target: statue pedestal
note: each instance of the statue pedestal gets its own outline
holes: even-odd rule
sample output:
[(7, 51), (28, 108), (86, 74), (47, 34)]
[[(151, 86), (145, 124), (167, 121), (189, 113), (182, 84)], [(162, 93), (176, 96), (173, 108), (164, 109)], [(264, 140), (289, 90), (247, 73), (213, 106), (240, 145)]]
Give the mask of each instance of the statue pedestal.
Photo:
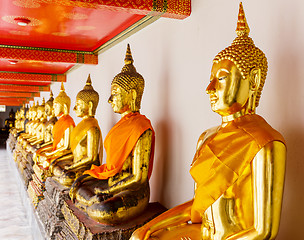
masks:
[(17, 139), (18, 138), (14, 137), (12, 133), (10, 133), (8, 139), (7, 138), (7, 143), (5, 144), (7, 144), (6, 148), (9, 149), (10, 149), (11, 153), (15, 148), (15, 147)]
[(40, 219), (44, 226), (45, 231), (50, 238), (51, 239), (58, 239), (54, 237), (54, 235), (61, 232), (64, 225), (64, 218), (62, 213), (61, 208), (65, 200), (69, 198), (69, 189), (63, 186), (50, 177), (46, 179), (45, 186), (44, 199), (40, 201), (37, 207), (37, 212)]
[(91, 239), (116, 240), (122, 240), (129, 239), (132, 234), (135, 230), (143, 225), (160, 214), (167, 210), (167, 209), (157, 202), (153, 203), (149, 203), (147, 208), (141, 215), (122, 224), (113, 226), (100, 223), (92, 219), (84, 212), (79, 209), (73, 204), (71, 200), (66, 200), (63, 205), (62, 210), (64, 217), (70, 228), (74, 234), (74, 239)]

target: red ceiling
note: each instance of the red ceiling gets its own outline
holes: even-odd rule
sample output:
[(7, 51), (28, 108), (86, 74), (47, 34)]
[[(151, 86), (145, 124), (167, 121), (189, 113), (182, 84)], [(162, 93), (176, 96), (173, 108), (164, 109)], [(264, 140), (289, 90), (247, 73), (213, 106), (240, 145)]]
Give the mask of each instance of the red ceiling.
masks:
[[(2, 0), (0, 3), (1, 14), (0, 31), (0, 40), (1, 44), (8, 45), (49, 48), (85, 51), (92, 51), (116, 35), (124, 29), (132, 25), (146, 15), (131, 14), (126, 12), (119, 12), (110, 10), (102, 9), (83, 8), (72, 6), (68, 6), (43, 3), (48, 1), (22, 0)], [(19, 26), (15, 19), (19, 17), (31, 20), (31, 23), (27, 26)]]
[[(134, 32), (140, 29), (139, 25), (146, 21), (146, 25), (161, 16), (182, 19), (188, 17), (191, 11), (191, 0), (0, 0), (0, 96), (2, 91), (11, 91), (30, 92), (49, 91), (49, 84), (54, 81), (65, 81), (61, 74), (64, 74), (76, 64), (97, 64), (99, 47), (106, 45), (129, 27)], [(19, 18), (29, 22), (27, 26), (21, 26), (17, 24)], [(12, 102), (12, 98), (8, 98), (8, 102)], [(0, 104), (6, 101), (2, 98)], [(9, 86), (15, 84), (15, 87)]]

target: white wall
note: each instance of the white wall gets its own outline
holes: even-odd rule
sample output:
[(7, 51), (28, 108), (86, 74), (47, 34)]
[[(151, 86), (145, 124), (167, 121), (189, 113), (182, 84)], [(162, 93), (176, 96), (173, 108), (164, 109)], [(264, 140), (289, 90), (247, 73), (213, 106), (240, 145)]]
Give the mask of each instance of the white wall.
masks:
[[(157, 21), (99, 56), (99, 66), (83, 66), (68, 74), (68, 83), (64, 85), (74, 107), (76, 93), (82, 89), (90, 72), (93, 85), (100, 95), (100, 101), (96, 116), (102, 129), (103, 139), (118, 119), (107, 102), (110, 92), (110, 85), (113, 78), (122, 68), (127, 43), (131, 44), (135, 68), (144, 76), (146, 83), (141, 112), (151, 119), (156, 132), (156, 149), (154, 170), (151, 180), (152, 201), (158, 201), (170, 208), (191, 199), (193, 195), (193, 181), (189, 173), (190, 165), (195, 152), (196, 141), (204, 130), (221, 122), (219, 116), (211, 111), (205, 89), (208, 83), (213, 58), (221, 50), (230, 44), (236, 36), (235, 32), (239, 1), (215, 0), (192, 0), (192, 15), (183, 21), (163, 18)], [(301, 25), (304, 21), (304, 2), (300, 0), (291, 1), (275, 0), (242, 1), (251, 31), (250, 35), (257, 46), (265, 52), (269, 63), (269, 70), (258, 113), (285, 136), (288, 148), (288, 155), (283, 208), (281, 224), (278, 240), (301, 239), (300, 233), (303, 226), (304, 200), (303, 184), (304, 180), (304, 154), (301, 149), (304, 144), (304, 69), (304, 51), (302, 42), (304, 42), (304, 31)], [(60, 83), (52, 85), (55, 97), (59, 93)], [(80, 121), (71, 110), (76, 123)]]

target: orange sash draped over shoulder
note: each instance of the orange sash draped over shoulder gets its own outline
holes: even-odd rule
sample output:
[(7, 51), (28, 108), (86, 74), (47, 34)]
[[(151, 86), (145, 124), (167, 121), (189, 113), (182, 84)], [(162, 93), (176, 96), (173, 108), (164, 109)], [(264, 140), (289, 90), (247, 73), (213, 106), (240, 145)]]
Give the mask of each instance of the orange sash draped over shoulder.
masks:
[(254, 114), (240, 117), (230, 122), (225, 127), (218, 129), (220, 130), (197, 150), (190, 172), (197, 185), (195, 196), (191, 212), (191, 217), (193, 222), (199, 221), (198, 217), (224, 193), (231, 186), (235, 183), (242, 174), (245, 169), (251, 162), (259, 151), (268, 143), (274, 141), (280, 141), (285, 144), (282, 135), (275, 130), (259, 115)]
[(58, 143), (60, 142), (64, 135), (65, 130), (71, 126), (75, 127), (75, 125), (74, 121), (70, 115), (65, 115), (61, 117), (60, 117), (58, 121), (55, 124), (53, 128), (52, 135), (53, 133), (53, 150), (55, 150), (57, 146)]
[(105, 139), (104, 144), (105, 149), (107, 154), (106, 163), (100, 166), (92, 165), (91, 169), (84, 172), (84, 174), (89, 174), (94, 177), (100, 179), (107, 179), (113, 176), (119, 172), (122, 168), (125, 161), (132, 151), (141, 135), (147, 130), (151, 129), (153, 133), (152, 144), (149, 167), (149, 178), (152, 170), (152, 164), (154, 153), (154, 149), (155, 137), (154, 131), (150, 122), (145, 116), (137, 112), (131, 113), (125, 116), (117, 123), (114, 126), (109, 132)]
[(73, 130), (71, 134), (71, 148), (72, 152), (73, 152), (79, 142), (86, 134), (88, 130), (95, 127), (99, 129), (100, 130), (98, 122), (95, 118), (91, 117), (89, 118), (83, 119)]

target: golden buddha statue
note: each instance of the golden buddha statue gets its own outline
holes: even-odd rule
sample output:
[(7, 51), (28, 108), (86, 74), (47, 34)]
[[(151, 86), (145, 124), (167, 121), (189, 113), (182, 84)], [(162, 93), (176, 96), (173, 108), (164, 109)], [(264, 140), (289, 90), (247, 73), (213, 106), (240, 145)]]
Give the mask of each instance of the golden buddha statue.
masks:
[[(38, 146), (35, 145), (41, 144), (44, 140), (44, 127), (47, 120), (46, 114), (45, 111), (45, 99), (43, 98), (42, 104), (37, 106), (37, 126), (33, 131), (34, 136), (33, 137), (32, 139), (28, 140), (27, 147), (26, 147), (29, 151), (34, 152)], [(36, 147), (33, 147), (34, 146)]]
[(50, 163), (54, 160), (67, 154), (71, 153), (70, 146), (70, 136), (72, 131), (75, 126), (73, 119), (69, 116), (70, 104), (70, 99), (65, 92), (64, 87), (62, 82), (61, 89), (59, 95), (55, 99), (53, 104), (55, 116), (59, 117), (59, 119), (55, 124), (53, 128), (53, 144), (51, 149), (49, 148), (45, 151), (40, 152), (35, 154), (34, 158), (34, 162), (40, 167), (42, 171), (48, 169)]
[[(92, 87), (90, 75), (89, 74), (85, 87), (76, 95), (76, 103), (74, 109), (77, 116), (82, 118), (82, 120), (73, 130), (71, 134), (71, 147), (72, 153), (57, 159), (52, 162), (49, 168), (50, 173), (52, 174), (53, 178), (66, 187), (70, 187), (76, 178), (82, 175), (84, 171), (89, 169), (93, 163), (99, 163), (98, 154), (101, 136), (101, 132), (97, 121), (94, 117), (99, 100), (99, 95)], [(100, 152), (102, 157), (102, 150)]]
[(70, 191), (70, 198), (74, 200), (77, 207), (83, 210), (93, 219), (100, 222), (108, 224), (116, 224), (129, 219), (138, 215), (144, 211), (149, 201), (150, 190), (148, 181), (151, 173), (154, 150), (154, 132), (150, 122), (145, 116), (139, 113), (142, 95), (144, 88), (144, 79), (135, 69), (129, 45), (128, 46), (125, 61), (125, 65), (120, 73), (114, 77), (111, 86), (111, 95), (108, 101), (112, 106), (114, 112), (121, 114), (121, 119), (110, 131), (105, 139), (104, 144), (107, 155), (106, 163), (100, 166), (92, 165), (91, 170), (85, 171), (83, 176), (79, 177), (73, 184)]
[(5, 119), (5, 129), (9, 131), (10, 129), (14, 128), (15, 124), (15, 113), (12, 108), (11, 111), (9, 113), (9, 118)]
[(11, 132), (14, 137), (18, 137), (18, 133), (19, 134), (24, 131), (24, 106), (20, 108), (16, 113), (15, 128), (11, 130)]
[[(18, 143), (21, 144), (23, 143), (23, 141), (28, 139), (32, 137), (33, 135), (33, 130), (31, 129), (34, 129), (33, 125), (36, 124), (36, 120), (37, 108), (35, 104), (35, 102), (33, 102), (33, 107), (32, 105), (29, 109), (29, 120), (25, 125), (24, 129), (25, 131), (18, 136)], [(21, 116), (24, 115), (24, 112), (21, 108), (20, 110)], [(21, 120), (21, 124), (22, 126), (22, 122)]]
[(52, 135), (53, 128), (55, 124), (57, 121), (57, 119), (54, 112), (53, 104), (54, 100), (52, 90), (50, 94), (50, 98), (45, 104), (45, 110), (44, 110), (48, 120), (44, 125), (43, 142), (37, 151), (34, 153), (33, 158), (34, 162), (37, 162), (37, 156), (41, 155), (40, 154), (40, 153), (50, 151), (53, 149), (53, 133)]
[(54, 113), (53, 104), (54, 99), (51, 91), (50, 95), (50, 99), (45, 103), (44, 107), (44, 111), (49, 120), (44, 123), (43, 129), (44, 133), (43, 134), (43, 142), (40, 141), (36, 146), (32, 146), (29, 150), (33, 153), (33, 159), (34, 163), (33, 167), (34, 173), (32, 176), (32, 180), (29, 182), (28, 189), (28, 193), (33, 203), (34, 207), (37, 207), (39, 202), (44, 198), (43, 193), (45, 189), (45, 180), (47, 176), (46, 171), (38, 164), (40, 163), (39, 158), (42, 154), (40, 153), (45, 152), (52, 151), (53, 147), (53, 138), (52, 131), (55, 124), (57, 120)]
[(20, 125), (19, 121), (20, 119), (19, 108), (17, 111), (16, 109), (15, 118), (14, 127), (10, 129), (10, 133), (12, 134), (16, 133), (18, 128)]
[(228, 240), (241, 239), (274, 239), (278, 231), (280, 216), (284, 181), (286, 150), (283, 137), (276, 131), (261, 117), (255, 113), (255, 109), (258, 104), (267, 73), (267, 60), (263, 52), (255, 46), (252, 39), (248, 36), (249, 30), (241, 3), (236, 33), (238, 35), (231, 45), (219, 53), (213, 61), (210, 82), (206, 90), (210, 97), (211, 109), (222, 116), (222, 125), (205, 131), (199, 138), (196, 151), (190, 172), (196, 183), (195, 195), (192, 200), (167, 211), (134, 232), (130, 240), (147, 239), (204, 239), (209, 240), (224, 239)]
[(43, 147), (49, 144), (52, 144), (53, 140), (53, 133), (52, 135), (53, 128), (55, 124), (57, 121), (57, 119), (54, 112), (53, 104), (54, 100), (52, 91), (51, 91), (49, 100), (45, 103), (45, 112), (48, 118), (48, 120), (45, 124), (44, 129), (44, 144), (40, 147)]

